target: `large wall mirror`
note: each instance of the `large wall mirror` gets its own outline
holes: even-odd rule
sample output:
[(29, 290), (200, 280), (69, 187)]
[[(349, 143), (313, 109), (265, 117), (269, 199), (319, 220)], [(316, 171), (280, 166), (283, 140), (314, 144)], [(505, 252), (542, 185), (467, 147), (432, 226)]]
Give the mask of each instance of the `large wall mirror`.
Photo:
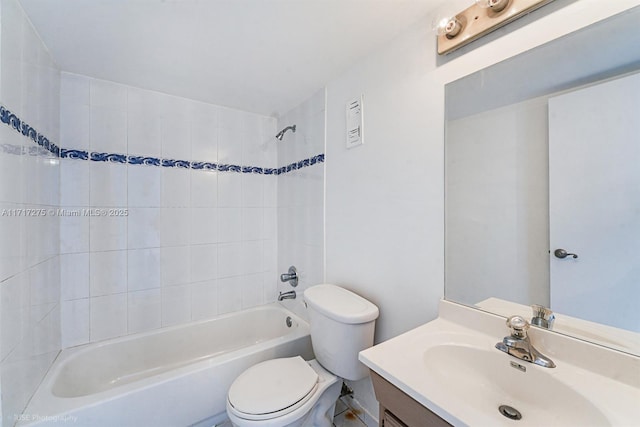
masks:
[(555, 311), (553, 330), (633, 354), (640, 354), (640, 48), (640, 6), (602, 21), (446, 85), (445, 298), (504, 316), (519, 314), (535, 318), (530, 305), (540, 305)]

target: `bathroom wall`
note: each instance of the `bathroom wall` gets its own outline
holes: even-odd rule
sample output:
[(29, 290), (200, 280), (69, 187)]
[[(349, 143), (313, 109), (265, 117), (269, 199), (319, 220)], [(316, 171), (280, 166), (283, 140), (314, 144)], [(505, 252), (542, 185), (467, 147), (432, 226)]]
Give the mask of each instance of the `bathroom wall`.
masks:
[(495, 297), (527, 305), (533, 302), (550, 307), (549, 286), (540, 286), (549, 283), (549, 235), (539, 230), (549, 230), (549, 181), (548, 98), (542, 97), (484, 112), (447, 121), (447, 157), (446, 208), (448, 225), (446, 229), (446, 255), (447, 299), (473, 305), (491, 297)]
[(66, 347), (214, 316), (275, 300), (277, 281), (276, 263), (277, 245), (277, 195), (275, 119), (63, 72), (61, 86), (61, 141), (64, 148), (61, 161), (61, 206), (71, 214), (61, 218), (62, 344)]
[[(489, 37), (490, 42), (481, 41), (438, 66), (434, 35), (430, 30), (431, 16), (425, 17), (393, 41), (359, 61), (327, 84), (326, 245), (326, 280), (350, 288), (377, 304), (381, 313), (377, 325), (376, 342), (383, 341), (436, 317), (438, 300), (443, 296), (444, 286), (443, 244), (444, 192), (443, 168), (444, 160), (444, 84), (587, 25), (639, 4), (639, 0), (562, 2), (558, 0), (559, 8), (554, 12), (504, 35), (509, 27)], [(364, 94), (364, 145), (350, 149), (345, 148), (345, 103), (359, 94)], [(357, 399), (366, 410), (367, 420), (372, 426), (377, 416), (377, 404), (368, 380), (353, 384)]]
[(0, 425), (9, 426), (14, 424), (60, 349), (60, 295), (57, 209), (59, 193), (57, 146), (59, 142), (59, 70), (16, 0), (1, 0), (0, 5), (0, 106), (0, 268), (0, 376), (1, 414)]
[[(278, 176), (278, 273), (285, 273), (292, 264), (298, 269), (299, 283), (296, 289), (299, 298), (307, 287), (324, 282), (324, 162), (320, 161), (314, 164)], [(324, 154), (325, 148), (325, 90), (322, 89), (290, 111), (278, 118), (278, 130), (296, 124), (296, 133), (287, 132), (282, 141), (277, 141), (278, 161), (280, 165), (288, 165), (304, 159), (311, 159)], [(297, 299), (297, 305), (289, 300), (283, 303), (304, 317), (307, 315)], [(287, 283), (279, 283), (278, 291), (285, 292), (294, 289)]]

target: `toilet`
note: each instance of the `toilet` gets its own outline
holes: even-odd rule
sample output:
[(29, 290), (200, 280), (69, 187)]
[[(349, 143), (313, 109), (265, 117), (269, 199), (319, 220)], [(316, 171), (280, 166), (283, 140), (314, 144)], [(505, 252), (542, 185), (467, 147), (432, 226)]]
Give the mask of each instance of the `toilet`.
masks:
[(227, 395), (227, 414), (234, 426), (303, 427), (331, 427), (335, 406), (341, 390), (342, 379), (358, 380), (368, 376), (368, 369), (358, 361), (358, 352), (373, 345), (374, 325), (379, 313), (378, 308), (367, 300), (343, 288), (328, 283), (311, 287), (304, 292), (304, 299), (308, 308), (311, 340), (316, 359), (307, 362), (301, 356), (274, 359), (259, 363), (244, 371), (232, 384)]

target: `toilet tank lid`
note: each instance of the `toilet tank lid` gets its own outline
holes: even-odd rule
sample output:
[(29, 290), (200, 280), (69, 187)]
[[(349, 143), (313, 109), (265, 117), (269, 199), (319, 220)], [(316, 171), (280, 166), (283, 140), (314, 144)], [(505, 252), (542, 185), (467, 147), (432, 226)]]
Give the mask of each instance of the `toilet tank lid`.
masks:
[(378, 307), (360, 296), (346, 289), (330, 284), (320, 284), (308, 288), (304, 293), (304, 298), (309, 306), (326, 316), (340, 322), (348, 324), (357, 324), (369, 322), (374, 320), (378, 317), (379, 313)]

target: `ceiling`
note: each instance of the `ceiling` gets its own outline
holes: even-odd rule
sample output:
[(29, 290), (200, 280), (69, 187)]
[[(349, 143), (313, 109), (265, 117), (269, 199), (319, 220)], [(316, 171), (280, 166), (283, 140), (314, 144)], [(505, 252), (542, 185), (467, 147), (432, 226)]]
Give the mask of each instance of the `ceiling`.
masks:
[(356, 60), (397, 35), (446, 0), (55, 0), (21, 0), (24, 9), (62, 70), (268, 115), (283, 114), (305, 99)]

